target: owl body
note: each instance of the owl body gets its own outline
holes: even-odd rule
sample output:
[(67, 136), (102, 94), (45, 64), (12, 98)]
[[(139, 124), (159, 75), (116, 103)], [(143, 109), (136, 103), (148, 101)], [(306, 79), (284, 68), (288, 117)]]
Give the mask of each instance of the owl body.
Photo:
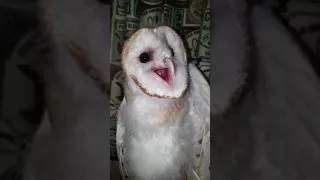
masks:
[(117, 139), (117, 148), (123, 176), (130, 179), (147, 180), (203, 179), (209, 179), (210, 147), (209, 98), (210, 100), (209, 86), (205, 79), (197, 68), (192, 64), (187, 63), (185, 50), (182, 42), (178, 35), (169, 27), (162, 26), (157, 28), (142, 29), (136, 32), (125, 44), (122, 55), (122, 65), (125, 77), (124, 89), (125, 95), (118, 112)]
[[(89, 63), (101, 74), (101, 78), (108, 82), (110, 73), (109, 68), (109, 52), (105, 51), (110, 48), (107, 40), (109, 37), (110, 7), (102, 5), (98, 1), (86, 0), (40, 0), (38, 5), (40, 14), (39, 18), (43, 24), (45, 32), (49, 34), (50, 50), (48, 61), (49, 65), (43, 75), (45, 83), (45, 98), (47, 113), (47, 117), (43, 118), (42, 123), (33, 139), (32, 146), (28, 155), (26, 164), (24, 180), (104, 180), (110, 178), (109, 167), (109, 163), (110, 157), (108, 153), (110, 149), (108, 139), (109, 133), (108, 129), (109, 123), (105, 120), (109, 118), (108, 110), (109, 105), (109, 98), (96, 87), (94, 81), (88, 75), (83, 72), (78, 60), (72, 55), (76, 53), (78, 57), (88, 57), (84, 60)], [(69, 51), (70, 44), (72, 50), (76, 49), (76, 51)]]
[[(187, 112), (188, 108), (188, 103), (184, 103), (182, 109), (177, 113), (165, 119), (167, 122), (163, 122), (165, 117), (163, 117), (169, 109), (160, 105), (161, 102), (169, 107), (174, 105), (175, 101), (167, 100), (171, 102), (162, 102), (166, 100), (159, 100), (145, 96), (143, 97), (138, 97), (130, 102), (124, 100), (120, 107), (118, 121), (118, 136), (122, 133), (122, 137), (124, 137), (121, 142), (117, 142), (122, 145), (120, 145), (119, 153), (125, 151), (126, 155), (121, 157), (120, 161), (131, 167), (133, 176), (137, 179), (177, 179), (181, 176), (181, 172), (188, 169), (191, 163), (190, 155), (192, 152), (192, 145), (190, 139), (190, 135), (192, 128), (188, 127), (186, 119), (188, 116)], [(149, 125), (149, 120), (153, 122)], [(126, 129), (123, 131), (120, 129)]]

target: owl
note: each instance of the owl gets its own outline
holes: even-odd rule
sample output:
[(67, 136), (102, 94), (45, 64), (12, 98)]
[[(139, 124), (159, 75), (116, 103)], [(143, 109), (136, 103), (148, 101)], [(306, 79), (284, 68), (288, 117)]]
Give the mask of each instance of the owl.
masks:
[(110, 49), (108, 41), (110, 28), (108, 21), (110, 22), (110, 6), (105, 6), (97, 1), (87, 0), (39, 0), (37, 5), (39, 13), (39, 20), (44, 34), (48, 34), (48, 38), (50, 47), (50, 54), (48, 54), (48, 67), (44, 71), (43, 76), (45, 88), (44, 89), (45, 107), (46, 111), (38, 131), (34, 135), (31, 147), (26, 158), (26, 164), (23, 180), (81, 180), (79, 179), (87, 180), (110, 179), (110, 174), (108, 165), (110, 161), (108, 135), (109, 137), (108, 122), (109, 115), (107, 111), (109, 107), (109, 98), (106, 93), (102, 93), (101, 89), (95, 81), (99, 79), (105, 82), (100, 84), (108, 84), (110, 79), (109, 62), (109, 53), (105, 49)]
[[(288, 29), (272, 10), (257, 4), (248, 4), (244, 1), (231, 0), (229, 1), (217, 0), (213, 2), (211, 11), (213, 15), (211, 27), (215, 27), (211, 30), (210, 55), (211, 60), (210, 77), (211, 92), (214, 96), (211, 102), (212, 125), (214, 128), (212, 138), (211, 149), (213, 179), (226, 180), (269, 180), (320, 179), (320, 151), (319, 147), (320, 141), (319, 126), (320, 108), (320, 83), (316, 72), (317, 68), (312, 67), (306, 54), (299, 46)], [(287, 4), (288, 8), (293, 4)]]
[(117, 131), (116, 137), (117, 143), (117, 149), (121, 171), (123, 178), (143, 180), (198, 179), (210, 179), (210, 140), (210, 101), (209, 84), (202, 74), (194, 64), (188, 64), (186, 53), (183, 42), (177, 33), (172, 29), (166, 26), (161, 26), (154, 28), (143, 28), (134, 33), (126, 42), (122, 50), (122, 65), (124, 77), (124, 97), (118, 112)]

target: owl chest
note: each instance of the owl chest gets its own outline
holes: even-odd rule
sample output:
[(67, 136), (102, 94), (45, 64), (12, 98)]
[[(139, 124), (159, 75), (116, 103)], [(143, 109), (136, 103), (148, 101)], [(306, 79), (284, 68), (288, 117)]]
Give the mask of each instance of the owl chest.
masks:
[(131, 109), (131, 113), (129, 118), (134, 122), (138, 124), (143, 124), (152, 126), (157, 127), (172, 125), (175, 126), (181, 126), (179, 125), (181, 121), (181, 120), (185, 118), (187, 110), (188, 109), (183, 106), (179, 106), (179, 108), (173, 104), (171, 103), (162, 102), (152, 101), (151, 102), (142, 98), (137, 98), (136, 100), (132, 102), (127, 104), (128, 109)]
[[(131, 102), (122, 106), (120, 114), (121, 123), (123, 123), (124, 131), (123, 138), (123, 142), (118, 141), (126, 148), (123, 160), (127, 162), (129, 167), (138, 179), (144, 179), (148, 180), (157, 179), (174, 179), (181, 176), (181, 169), (189, 162), (188, 155), (192, 149), (187, 133), (186, 128), (182, 126), (182, 122), (184, 115), (180, 114), (174, 113), (169, 117), (167, 116), (163, 116), (162, 110), (158, 108), (157, 104), (140, 104), (140, 106)], [(129, 114), (128, 108), (131, 110)], [(166, 117), (164, 118), (159, 120), (162, 117)]]
[[(137, 154), (144, 155), (148, 159), (153, 161), (156, 159), (160, 160), (161, 159), (171, 162), (174, 157), (178, 155), (179, 150), (181, 150), (181, 149), (180, 145), (176, 143), (177, 139), (173, 133), (167, 133), (163, 135), (158, 134), (154, 134), (148, 137), (140, 137), (144, 135), (142, 135), (139, 137), (132, 136), (131, 142), (131, 146), (133, 154), (139, 155)], [(160, 159), (158, 158), (161, 157)]]
[[(131, 136), (129, 142), (130, 146), (129, 147), (131, 164), (138, 176), (140, 175), (146, 178), (146, 179), (150, 178), (151, 179), (158, 176), (160, 177), (164, 174), (171, 174), (171, 177), (178, 176), (180, 172), (179, 172), (183, 164), (185, 164), (186, 155), (183, 152), (183, 143), (181, 143), (181, 140), (177, 141), (177, 134), (173, 131), (162, 134), (158, 133), (154, 133), (153, 135), (147, 136), (139, 135), (141, 136)], [(148, 169), (148, 172), (145, 170)]]

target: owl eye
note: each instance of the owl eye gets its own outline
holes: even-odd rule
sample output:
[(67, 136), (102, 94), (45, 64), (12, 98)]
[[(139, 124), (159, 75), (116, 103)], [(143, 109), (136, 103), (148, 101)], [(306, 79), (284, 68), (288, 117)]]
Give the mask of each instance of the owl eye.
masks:
[(141, 63), (148, 63), (146, 62), (150, 61), (150, 57), (148, 53), (147, 52), (143, 52), (145, 53), (140, 54), (139, 58)]
[(174, 57), (174, 52), (173, 48), (169, 47), (171, 54), (172, 57)]

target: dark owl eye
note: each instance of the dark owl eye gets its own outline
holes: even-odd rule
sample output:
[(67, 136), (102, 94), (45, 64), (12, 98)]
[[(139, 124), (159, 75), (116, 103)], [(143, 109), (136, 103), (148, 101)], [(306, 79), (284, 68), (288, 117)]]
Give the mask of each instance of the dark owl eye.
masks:
[(172, 57), (174, 57), (174, 52), (173, 48), (169, 47), (171, 54)]
[(140, 62), (144, 63), (148, 63), (146, 62), (150, 61), (150, 57), (148, 53), (145, 52), (141, 54), (140, 53), (139, 60), (140, 58)]

